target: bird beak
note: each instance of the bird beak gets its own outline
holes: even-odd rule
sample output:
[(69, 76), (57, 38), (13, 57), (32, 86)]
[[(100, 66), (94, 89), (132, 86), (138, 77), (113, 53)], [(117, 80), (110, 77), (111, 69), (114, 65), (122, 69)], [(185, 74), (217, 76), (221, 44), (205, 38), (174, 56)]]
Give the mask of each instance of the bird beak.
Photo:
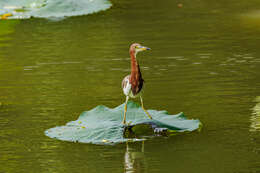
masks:
[(151, 50), (151, 49), (147, 47), (142, 46), (140, 47), (141, 51), (147, 50)]

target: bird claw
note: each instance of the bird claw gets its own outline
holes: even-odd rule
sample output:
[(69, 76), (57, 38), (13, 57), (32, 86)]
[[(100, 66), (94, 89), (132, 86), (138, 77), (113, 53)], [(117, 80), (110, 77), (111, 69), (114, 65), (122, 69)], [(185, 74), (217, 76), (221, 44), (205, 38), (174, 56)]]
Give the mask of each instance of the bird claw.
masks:
[(123, 126), (130, 126), (132, 122), (133, 121), (131, 121), (127, 123), (124, 121), (122, 122)]

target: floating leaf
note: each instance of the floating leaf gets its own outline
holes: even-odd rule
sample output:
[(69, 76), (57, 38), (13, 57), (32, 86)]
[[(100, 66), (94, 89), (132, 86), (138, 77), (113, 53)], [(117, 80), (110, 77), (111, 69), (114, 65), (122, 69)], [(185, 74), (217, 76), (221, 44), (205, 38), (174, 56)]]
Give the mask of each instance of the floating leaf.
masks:
[(108, 144), (119, 143), (129, 141), (137, 141), (144, 140), (148, 136), (168, 135), (172, 133), (182, 132), (189, 131), (193, 131), (199, 128), (201, 124), (199, 120), (188, 120), (182, 112), (176, 115), (169, 115), (166, 111), (148, 110), (148, 112), (152, 115), (153, 119), (152, 120), (148, 118), (142, 109), (140, 105), (130, 101), (127, 106), (128, 106), (127, 113), (127, 122), (131, 122), (131, 124), (126, 126), (122, 125), (122, 121), (124, 108), (124, 104), (112, 109), (104, 106), (99, 106), (89, 111), (84, 112), (79, 116), (78, 120), (69, 122), (64, 126), (55, 127), (45, 131), (46, 135), (52, 138), (56, 138), (60, 140), (67, 141), (87, 143), (102, 144)]
[(0, 0), (0, 16), (8, 14), (12, 17), (6, 16), (3, 19), (13, 19), (11, 18), (20, 19), (29, 18), (33, 17), (46, 18), (60, 18), (72, 16), (84, 15), (94, 13), (100, 11), (105, 10), (111, 7), (111, 3), (107, 0), (51, 0)]

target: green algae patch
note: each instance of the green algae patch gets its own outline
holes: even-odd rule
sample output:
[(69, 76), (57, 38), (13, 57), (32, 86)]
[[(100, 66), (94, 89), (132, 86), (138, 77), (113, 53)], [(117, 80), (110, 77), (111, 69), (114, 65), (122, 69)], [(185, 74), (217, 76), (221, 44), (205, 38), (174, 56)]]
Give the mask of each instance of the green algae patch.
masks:
[(130, 101), (128, 102), (127, 119), (128, 125), (123, 125), (122, 123), (124, 107), (124, 104), (118, 106), (114, 108), (109, 108), (105, 106), (98, 106), (88, 111), (83, 112), (76, 121), (69, 122), (65, 125), (52, 128), (45, 131), (45, 134), (49, 137), (54, 138), (65, 141), (99, 144), (113, 144), (120, 143), (128, 141), (140, 141), (155, 136), (167, 136), (174, 133), (189, 132), (196, 130), (200, 128), (201, 124), (199, 120), (189, 119), (186, 118), (182, 112), (176, 115), (169, 115), (166, 111), (148, 110), (148, 112), (152, 115), (153, 119), (152, 120), (148, 118), (142, 109), (140, 105)]

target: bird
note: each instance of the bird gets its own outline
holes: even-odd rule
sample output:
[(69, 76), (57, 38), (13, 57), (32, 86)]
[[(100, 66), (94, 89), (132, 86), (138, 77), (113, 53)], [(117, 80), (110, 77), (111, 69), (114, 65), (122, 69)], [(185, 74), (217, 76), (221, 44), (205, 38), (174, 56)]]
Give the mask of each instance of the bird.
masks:
[(131, 60), (131, 74), (124, 77), (124, 78), (122, 81), (122, 86), (123, 92), (126, 97), (124, 108), (124, 115), (123, 122), (122, 122), (125, 126), (126, 122), (126, 119), (127, 105), (129, 98), (135, 98), (139, 97), (140, 99), (142, 108), (146, 114), (151, 120), (152, 118), (152, 117), (144, 107), (142, 95), (144, 81), (142, 77), (141, 71), (136, 57), (137, 53), (141, 52), (142, 51), (150, 50), (150, 48), (140, 45), (142, 44), (137, 43), (133, 43), (130, 47), (129, 52)]

